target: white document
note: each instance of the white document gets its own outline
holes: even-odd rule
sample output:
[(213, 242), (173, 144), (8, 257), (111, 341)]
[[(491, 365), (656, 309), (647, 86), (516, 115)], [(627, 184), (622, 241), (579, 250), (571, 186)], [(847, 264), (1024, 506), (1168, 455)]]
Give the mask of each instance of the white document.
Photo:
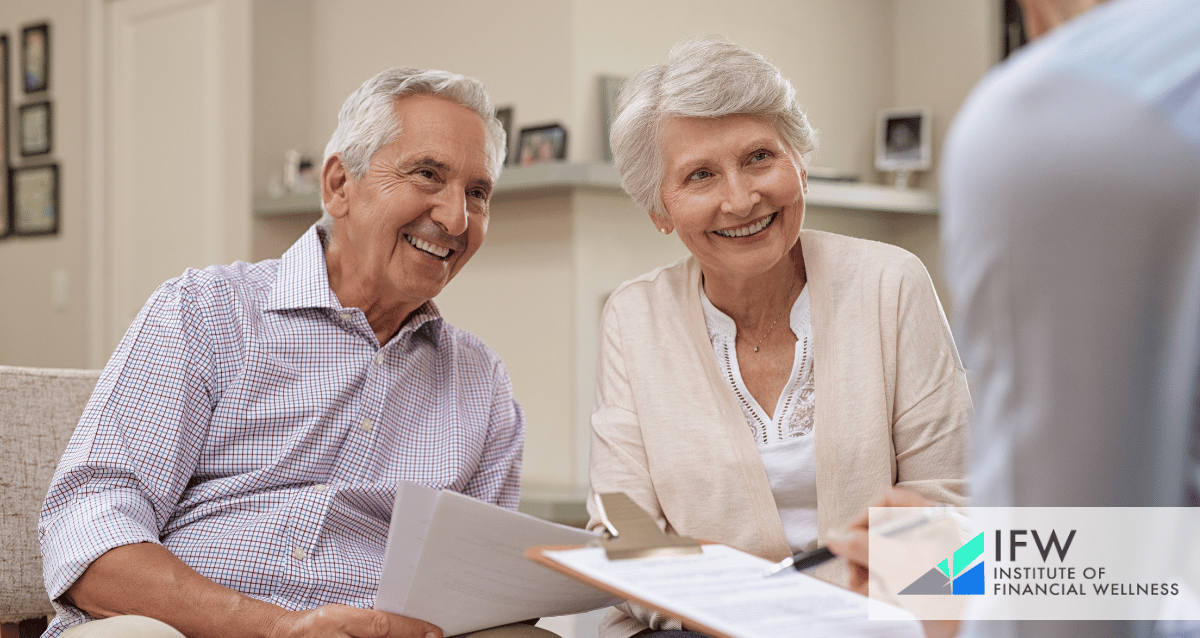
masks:
[(688, 619), (734, 638), (865, 637), (894, 638), (903, 637), (924, 638), (921, 624), (906, 612), (893, 608), (895, 614), (886, 620), (868, 620), (868, 607), (883, 604), (793, 570), (766, 579), (765, 573), (773, 563), (724, 545), (704, 545), (702, 555), (656, 559), (610, 561), (601, 547), (545, 552), (545, 556), (588, 577), (666, 610), (676, 617)]
[(542, 545), (583, 545), (597, 536), (588, 531), (564, 526), (488, 504), (451, 491), (440, 491), (410, 483), (403, 483), (398, 487), (375, 609), (432, 622), (448, 636), (534, 618), (578, 613), (619, 603), (619, 599), (527, 560), (524, 555), (526, 548)]

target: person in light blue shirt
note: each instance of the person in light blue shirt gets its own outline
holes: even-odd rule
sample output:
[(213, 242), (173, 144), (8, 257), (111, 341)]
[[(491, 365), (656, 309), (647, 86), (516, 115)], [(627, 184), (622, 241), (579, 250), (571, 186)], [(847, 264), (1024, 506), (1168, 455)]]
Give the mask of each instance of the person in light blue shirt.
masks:
[[(980, 506), (1200, 506), (1200, 4), (1193, 0), (1023, 0), (1026, 29), (1035, 40), (986, 76), (965, 102), (948, 133), (941, 169), (943, 247), (962, 357), (972, 380), (974, 453), (971, 474), (972, 504)], [(1065, 621), (970, 624), (965, 633), (990, 636), (1104, 636), (1200, 635), (1197, 623)], [(863, 568), (866, 562), (863, 525), (832, 545)], [(915, 505), (906, 495), (892, 493), (880, 500), (894, 505)]]

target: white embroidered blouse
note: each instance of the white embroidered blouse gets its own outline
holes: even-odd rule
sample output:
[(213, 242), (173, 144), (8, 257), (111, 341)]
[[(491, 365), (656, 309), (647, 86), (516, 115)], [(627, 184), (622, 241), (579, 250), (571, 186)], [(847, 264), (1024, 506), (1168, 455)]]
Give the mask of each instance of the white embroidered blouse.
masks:
[(738, 400), (759, 450), (791, 549), (796, 552), (814, 548), (817, 540), (817, 514), (814, 449), (813, 445), (814, 405), (813, 347), (810, 296), (806, 285), (792, 307), (789, 318), (790, 326), (797, 338), (791, 373), (770, 418), (746, 387), (739, 368), (735, 343), (736, 326), (733, 320), (714, 306), (702, 290), (701, 299), (709, 336), (721, 370)]

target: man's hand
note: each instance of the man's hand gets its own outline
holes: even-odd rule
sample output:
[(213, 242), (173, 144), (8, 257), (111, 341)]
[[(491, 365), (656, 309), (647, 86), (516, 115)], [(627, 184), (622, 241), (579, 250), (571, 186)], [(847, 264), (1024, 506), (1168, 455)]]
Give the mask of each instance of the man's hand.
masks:
[(327, 605), (311, 610), (286, 612), (277, 617), (269, 629), (267, 638), (319, 637), (342, 638), (442, 638), (442, 631), (430, 623), (380, 611), (363, 609), (342, 605)]
[(339, 605), (329, 605), (307, 611), (290, 611), (221, 586), (196, 572), (162, 546), (149, 543), (138, 543), (112, 549), (95, 560), (68, 592), (73, 604), (97, 618), (128, 614), (147, 616), (167, 623), (191, 638), (325, 638), (442, 638), (442, 631), (432, 624), (384, 612)]
[(934, 504), (913, 492), (890, 486), (876, 493), (861, 512), (850, 519), (842, 527), (831, 530), (826, 540), (826, 545), (834, 554), (846, 559), (850, 567), (849, 588), (863, 595), (868, 595), (869, 560), (868, 547), (869, 507), (926, 507)]

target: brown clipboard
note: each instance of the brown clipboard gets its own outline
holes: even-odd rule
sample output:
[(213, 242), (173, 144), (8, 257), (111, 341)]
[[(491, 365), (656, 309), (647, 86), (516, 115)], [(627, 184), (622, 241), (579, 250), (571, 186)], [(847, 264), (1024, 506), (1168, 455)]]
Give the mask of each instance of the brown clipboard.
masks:
[[(714, 638), (738, 638), (687, 617), (682, 617), (678, 612), (666, 609), (620, 589), (582, 574), (545, 555), (545, 552), (580, 549), (585, 546), (537, 546), (527, 549), (525, 554), (528, 559), (574, 579), (611, 594), (657, 611), (671, 618), (678, 618), (682, 620), (686, 629), (706, 634)], [(699, 542), (703, 545), (712, 544), (704, 541)]]

